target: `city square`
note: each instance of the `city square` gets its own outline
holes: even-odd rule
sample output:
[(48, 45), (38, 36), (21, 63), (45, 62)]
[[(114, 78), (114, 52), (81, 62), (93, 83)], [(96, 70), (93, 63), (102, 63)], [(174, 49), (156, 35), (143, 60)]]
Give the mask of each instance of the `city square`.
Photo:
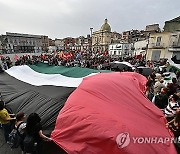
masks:
[(21, 0), (14, 1), (10, 0), (5, 1), (0, 0), (1, 19), (0, 34), (0, 153), (5, 154), (77, 154), (117, 154), (126, 153), (130, 154), (143, 153), (154, 154), (152, 153), (165, 154), (180, 153), (180, 35), (179, 1), (169, 4), (167, 0), (161, 0), (157, 3), (153, 0), (149, 3), (141, 0), (137, 2), (111, 1), (92, 1), (72, 0), (48, 1), (34, 0), (25, 2)]

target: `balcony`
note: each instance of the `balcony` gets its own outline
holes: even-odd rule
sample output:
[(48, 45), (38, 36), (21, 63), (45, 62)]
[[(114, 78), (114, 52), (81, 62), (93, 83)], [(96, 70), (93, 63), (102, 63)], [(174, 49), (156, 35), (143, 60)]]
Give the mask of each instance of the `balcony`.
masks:
[(180, 47), (178, 48), (169, 47), (169, 49), (168, 50), (172, 52), (178, 52), (176, 51), (180, 52)]
[(169, 49), (168, 50), (172, 52), (176, 52), (174, 51), (178, 52), (177, 51), (179, 52), (180, 50), (180, 38), (178, 39), (176, 39), (170, 42)]
[(171, 48), (180, 48), (180, 42), (172, 42), (170, 45)]
[(150, 48), (161, 49), (166, 48), (165, 45), (165, 43), (162, 43), (158, 42), (156, 43), (152, 43), (150, 44)]

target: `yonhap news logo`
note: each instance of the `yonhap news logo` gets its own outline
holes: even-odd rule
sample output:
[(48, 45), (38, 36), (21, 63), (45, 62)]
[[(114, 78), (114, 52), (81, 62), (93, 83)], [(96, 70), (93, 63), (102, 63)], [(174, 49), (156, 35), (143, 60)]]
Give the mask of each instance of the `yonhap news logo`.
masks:
[(123, 148), (129, 145), (130, 141), (130, 136), (128, 132), (123, 132), (125, 133), (120, 133), (116, 138), (116, 142), (119, 148)]
[(180, 137), (178, 138), (164, 137), (156, 136), (152, 137), (138, 136), (139, 137), (131, 136), (130, 135), (128, 132), (123, 132), (123, 133), (118, 134), (116, 138), (116, 142), (119, 148), (122, 148), (120, 149), (127, 147), (130, 143), (137, 144), (164, 144), (168, 145), (172, 143), (180, 143)]

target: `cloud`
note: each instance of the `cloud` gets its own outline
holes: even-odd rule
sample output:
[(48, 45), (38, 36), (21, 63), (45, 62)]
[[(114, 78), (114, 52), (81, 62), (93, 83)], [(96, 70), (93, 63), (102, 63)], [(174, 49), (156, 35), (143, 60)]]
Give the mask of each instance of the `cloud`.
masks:
[(62, 0), (4, 0), (0, 0), (0, 33), (5, 34), (6, 31), (13, 32), (47, 35), (52, 38), (62, 38), (70, 36), (75, 37), (82, 35), (86, 35), (90, 33), (90, 27), (93, 27), (93, 31), (99, 30), (104, 21), (105, 18), (107, 18), (111, 26), (112, 30), (120, 33), (123, 31), (133, 29), (144, 29), (147, 24), (160, 23), (162, 29), (164, 22), (173, 18), (179, 16), (180, 10), (179, 12), (180, 1), (178, 0), (171, 1), (171, 0), (145, 0), (125, 0), (127, 1), (121, 0)]

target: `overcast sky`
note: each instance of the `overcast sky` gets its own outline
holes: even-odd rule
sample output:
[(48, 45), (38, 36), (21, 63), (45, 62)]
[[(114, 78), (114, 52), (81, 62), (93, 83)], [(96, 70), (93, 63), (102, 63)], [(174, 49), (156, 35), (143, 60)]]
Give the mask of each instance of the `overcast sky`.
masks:
[(44, 35), (48, 35), (51, 39), (57, 38), (72, 37), (85, 36), (90, 33), (90, 27), (93, 27), (93, 31), (99, 30), (101, 26), (104, 22), (104, 19), (107, 18), (112, 30), (120, 33), (127, 30), (136, 29), (140, 30), (145, 29), (145, 26), (149, 24), (159, 23), (162, 29), (165, 21), (172, 19), (180, 15), (180, 0), (0, 0), (0, 34), (5, 34), (5, 32), (22, 33), (29, 34)]

